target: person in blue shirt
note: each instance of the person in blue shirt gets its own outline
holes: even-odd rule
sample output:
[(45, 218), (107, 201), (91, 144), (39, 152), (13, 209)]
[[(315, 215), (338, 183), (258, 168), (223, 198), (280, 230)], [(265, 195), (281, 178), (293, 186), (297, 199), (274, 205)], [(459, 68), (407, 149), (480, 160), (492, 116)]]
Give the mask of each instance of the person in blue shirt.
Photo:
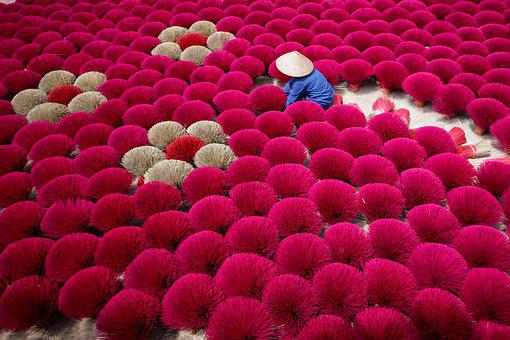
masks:
[(332, 106), (334, 98), (334, 89), (321, 72), (314, 68), (312, 61), (297, 51), (293, 51), (280, 56), (276, 61), (276, 66), (279, 71), (291, 78), (284, 88), (284, 92), (288, 95), (286, 107), (297, 101), (302, 100), (309, 100), (315, 102), (326, 109)]

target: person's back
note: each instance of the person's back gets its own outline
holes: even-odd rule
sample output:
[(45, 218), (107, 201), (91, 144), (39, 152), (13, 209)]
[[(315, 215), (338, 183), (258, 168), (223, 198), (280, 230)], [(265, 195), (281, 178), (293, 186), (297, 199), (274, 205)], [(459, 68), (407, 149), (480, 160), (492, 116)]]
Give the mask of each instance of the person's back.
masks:
[(325, 108), (327, 108), (331, 106), (333, 102), (334, 90), (333, 88), (321, 72), (316, 69), (308, 76), (312, 78), (308, 85), (308, 98), (313, 101)]

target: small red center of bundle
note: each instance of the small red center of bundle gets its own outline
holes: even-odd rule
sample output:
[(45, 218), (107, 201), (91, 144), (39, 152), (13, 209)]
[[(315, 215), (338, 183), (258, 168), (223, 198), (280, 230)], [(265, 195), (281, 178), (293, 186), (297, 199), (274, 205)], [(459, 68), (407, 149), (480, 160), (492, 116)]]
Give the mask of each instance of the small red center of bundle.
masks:
[(183, 52), (187, 47), (194, 46), (206, 46), (207, 37), (203, 35), (196, 33), (187, 33), (176, 40), (176, 42), (180, 47)]

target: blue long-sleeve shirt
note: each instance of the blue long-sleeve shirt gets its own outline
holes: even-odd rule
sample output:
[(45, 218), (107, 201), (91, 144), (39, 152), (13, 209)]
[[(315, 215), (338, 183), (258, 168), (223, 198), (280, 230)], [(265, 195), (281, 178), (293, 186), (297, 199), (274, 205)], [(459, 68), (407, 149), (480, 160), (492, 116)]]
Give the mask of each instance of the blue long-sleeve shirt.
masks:
[(305, 100), (303, 99), (314, 101), (326, 109), (332, 105), (334, 96), (334, 90), (333, 88), (321, 72), (315, 69), (308, 75), (303, 77), (291, 78), (284, 88), (284, 92), (288, 95), (286, 107), (299, 100)]

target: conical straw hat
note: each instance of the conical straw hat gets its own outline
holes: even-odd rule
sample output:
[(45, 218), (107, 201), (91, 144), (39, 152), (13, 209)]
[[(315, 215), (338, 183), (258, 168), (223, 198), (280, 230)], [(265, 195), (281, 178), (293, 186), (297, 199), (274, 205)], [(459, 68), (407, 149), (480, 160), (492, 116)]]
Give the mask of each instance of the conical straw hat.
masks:
[(314, 66), (311, 60), (297, 51), (292, 51), (281, 56), (276, 59), (276, 66), (279, 71), (288, 76), (293, 77), (303, 77), (310, 74), (314, 70)]

